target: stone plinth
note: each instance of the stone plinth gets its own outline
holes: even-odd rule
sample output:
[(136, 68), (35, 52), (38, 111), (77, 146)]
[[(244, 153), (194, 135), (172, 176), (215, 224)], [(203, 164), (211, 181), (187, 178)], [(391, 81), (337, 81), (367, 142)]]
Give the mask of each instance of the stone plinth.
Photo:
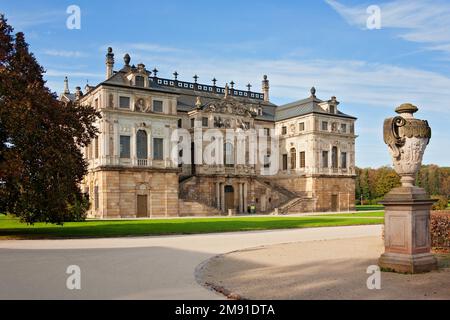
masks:
[(388, 193), (382, 203), (385, 207), (385, 251), (381, 256), (379, 260), (379, 266), (386, 271), (392, 271), (406, 273), (416, 273), (427, 272), (437, 268), (437, 262), (435, 257), (431, 253), (430, 216), (430, 210), (433, 202), (422, 188), (414, 187), (399, 187)]

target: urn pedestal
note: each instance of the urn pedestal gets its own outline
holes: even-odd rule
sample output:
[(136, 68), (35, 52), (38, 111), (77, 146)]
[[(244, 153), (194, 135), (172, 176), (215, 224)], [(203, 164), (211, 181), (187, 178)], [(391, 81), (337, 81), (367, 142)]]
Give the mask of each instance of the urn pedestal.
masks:
[(400, 187), (393, 190), (387, 195), (382, 203), (385, 207), (385, 251), (381, 256), (379, 260), (379, 266), (386, 271), (392, 271), (404, 273), (419, 273), (431, 271), (437, 268), (437, 262), (435, 257), (430, 253), (431, 249), (430, 224), (430, 210), (434, 200), (430, 199), (423, 189), (415, 187)]
[(413, 118), (413, 114), (419, 109), (411, 104), (403, 104), (395, 110), (400, 115), (385, 120), (384, 127), (384, 140), (388, 147), (392, 157), (395, 171), (401, 176), (402, 186), (394, 189), (389, 192), (381, 203), (385, 206), (385, 251), (379, 259), (379, 265), (383, 270), (406, 273), (416, 273), (427, 272), (437, 268), (437, 261), (431, 253), (430, 212), (433, 202), (424, 189), (414, 186), (415, 177), (421, 165), (424, 152), (431, 138), (431, 130), (427, 121)]

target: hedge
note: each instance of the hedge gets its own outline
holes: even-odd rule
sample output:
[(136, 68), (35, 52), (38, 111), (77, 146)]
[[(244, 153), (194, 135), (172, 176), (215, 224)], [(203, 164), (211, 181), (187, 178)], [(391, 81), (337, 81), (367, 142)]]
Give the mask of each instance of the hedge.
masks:
[(432, 247), (437, 248), (443, 248), (450, 249), (450, 210), (445, 211), (435, 211), (431, 212), (431, 223), (430, 227), (431, 231), (431, 235)]

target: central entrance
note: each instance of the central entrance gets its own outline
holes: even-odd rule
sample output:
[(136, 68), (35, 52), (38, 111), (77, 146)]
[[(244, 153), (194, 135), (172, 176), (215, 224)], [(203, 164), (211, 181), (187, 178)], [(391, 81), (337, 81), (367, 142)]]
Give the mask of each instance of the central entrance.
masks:
[(228, 209), (233, 209), (235, 208), (234, 203), (234, 190), (233, 186), (225, 186), (225, 210), (228, 211)]

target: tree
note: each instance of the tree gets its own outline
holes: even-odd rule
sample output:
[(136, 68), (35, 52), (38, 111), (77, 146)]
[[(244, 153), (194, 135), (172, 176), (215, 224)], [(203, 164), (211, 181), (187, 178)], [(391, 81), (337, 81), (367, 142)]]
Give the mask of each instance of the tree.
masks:
[(18, 33), (13, 37), (11, 28), (4, 17), (0, 17), (0, 137), (1, 141), (0, 154), (0, 212), (16, 215), (24, 222), (33, 223), (38, 221), (61, 224), (80, 217), (80, 203), (87, 202), (78, 186), (87, 172), (87, 164), (83, 158), (81, 148), (89, 144), (98, 132), (93, 123), (101, 115), (90, 106), (82, 106), (77, 103), (64, 104), (45, 86), (44, 71), (30, 52), (23, 33)]

